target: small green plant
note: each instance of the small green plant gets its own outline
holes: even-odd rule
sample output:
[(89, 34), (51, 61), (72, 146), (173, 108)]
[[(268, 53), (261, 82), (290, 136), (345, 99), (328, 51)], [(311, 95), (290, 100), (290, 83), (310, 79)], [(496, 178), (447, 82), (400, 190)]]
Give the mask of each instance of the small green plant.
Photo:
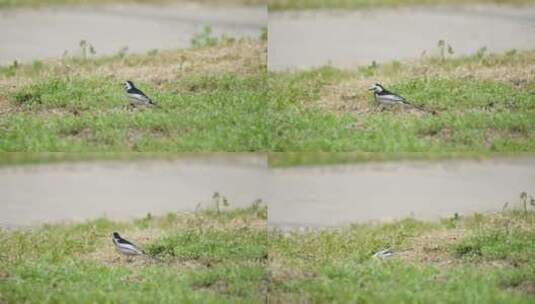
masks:
[(19, 68), (19, 64), (17, 60), (14, 60), (12, 64), (6, 67), (2, 67), (0, 68), (0, 72), (5, 75), (9, 77), (13, 76), (15, 75), (18, 68)]
[(529, 195), (529, 198), (527, 192), (522, 192), (520, 195), (520, 200), (521, 206), (525, 214), (527, 214), (529, 211), (530, 207), (535, 207), (535, 199), (533, 196)]
[(487, 53), (487, 47), (485, 46), (477, 50), (475, 57), (480, 60), (484, 58), (486, 53)]
[(371, 64), (367, 66), (360, 69), (359, 70), (363, 75), (367, 77), (371, 77), (375, 75), (379, 66), (375, 60), (371, 62)]
[(129, 48), (127, 47), (129, 46), (125, 46), (123, 47), (118, 51), (117, 55), (119, 58), (123, 58), (125, 57), (127, 53)]
[(446, 43), (445, 40), (439, 40), (437, 45), (438, 45), (440, 55), (440, 59), (442, 60), (446, 60), (447, 54), (451, 55), (455, 54), (451, 45)]
[(219, 40), (218, 38), (213, 36), (212, 32), (212, 28), (209, 26), (204, 26), (203, 30), (199, 33), (195, 34), (191, 40), (191, 43), (193, 47), (197, 48), (210, 46), (214, 46), (218, 44)]
[(453, 216), (449, 218), (447, 218), (442, 221), (446, 226), (447, 228), (451, 229), (456, 228), (461, 218), (457, 212), (455, 212)]
[(39, 61), (40, 60), (37, 60), (33, 61), (32, 65), (32, 69), (36, 72), (40, 71), (43, 67), (43, 62)]
[(212, 199), (217, 214), (221, 214), (221, 212), (224, 207), (228, 207), (229, 205), (227, 198), (219, 193), (220, 192), (214, 192)]
[(263, 41), (267, 41), (268, 39), (268, 31), (267, 27), (263, 27), (261, 31), (260, 38)]
[(96, 53), (94, 46), (85, 40), (81, 40), (79, 43), (80, 48), (83, 60), (88, 59), (88, 55), (95, 55)]
[(516, 49), (512, 49), (512, 50), (506, 52), (506, 56), (511, 57), (516, 55), (517, 54), (517, 50)]

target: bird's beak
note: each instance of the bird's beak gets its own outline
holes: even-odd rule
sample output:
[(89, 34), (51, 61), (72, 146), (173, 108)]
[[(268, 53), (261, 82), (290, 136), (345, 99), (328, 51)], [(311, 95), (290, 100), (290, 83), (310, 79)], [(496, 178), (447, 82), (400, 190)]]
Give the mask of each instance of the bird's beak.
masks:
[(370, 91), (371, 91), (375, 90), (375, 86), (372, 86), (367, 89)]

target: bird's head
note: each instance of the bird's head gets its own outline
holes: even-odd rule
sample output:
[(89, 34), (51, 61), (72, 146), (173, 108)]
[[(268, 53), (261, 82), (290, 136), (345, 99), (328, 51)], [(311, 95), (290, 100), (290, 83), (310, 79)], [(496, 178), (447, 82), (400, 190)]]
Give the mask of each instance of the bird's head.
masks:
[(369, 90), (374, 92), (375, 93), (379, 93), (383, 91), (384, 91), (384, 87), (380, 84), (378, 83), (376, 83), (370, 87), (369, 86)]
[(123, 84), (123, 86), (125, 90), (129, 90), (134, 87), (134, 85), (132, 81), (127, 80), (127, 82), (126, 80)]
[(120, 238), (120, 236), (118, 232), (113, 232), (113, 234), (112, 234), (114, 238)]

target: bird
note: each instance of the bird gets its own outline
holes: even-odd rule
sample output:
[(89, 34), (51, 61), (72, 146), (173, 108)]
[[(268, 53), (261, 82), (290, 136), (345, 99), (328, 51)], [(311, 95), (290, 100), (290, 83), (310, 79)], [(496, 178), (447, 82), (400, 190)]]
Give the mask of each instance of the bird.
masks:
[(132, 81), (127, 80), (123, 84), (124, 90), (130, 106), (134, 107), (141, 106), (157, 106), (157, 104), (153, 102), (151, 98), (150, 98), (144, 93), (134, 85)]
[(139, 248), (135, 245), (127, 240), (121, 237), (118, 232), (113, 232), (112, 237), (112, 241), (116, 248), (121, 254), (125, 255), (128, 259), (134, 256), (138, 256), (139, 255), (159, 260), (159, 259), (153, 256), (146, 254), (143, 250)]
[(379, 83), (376, 83), (368, 89), (371, 91), (373, 91), (375, 100), (381, 105), (388, 106), (396, 105), (400, 105), (409, 106), (425, 112), (430, 112), (420, 107), (411, 104), (403, 97), (386, 89)]
[(381, 259), (387, 259), (393, 257), (395, 254), (390, 248), (388, 249), (381, 250), (372, 255), (374, 256), (373, 257)]

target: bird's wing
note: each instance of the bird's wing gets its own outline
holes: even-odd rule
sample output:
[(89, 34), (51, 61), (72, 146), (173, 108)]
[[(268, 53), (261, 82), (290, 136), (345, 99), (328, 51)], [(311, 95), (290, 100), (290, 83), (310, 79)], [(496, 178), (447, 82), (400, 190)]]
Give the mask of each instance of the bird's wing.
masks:
[(152, 103), (152, 100), (150, 98), (143, 94), (132, 93), (128, 93), (129, 98), (135, 99), (135, 100), (146, 103)]
[(121, 244), (121, 247), (125, 249), (133, 251), (139, 254), (144, 254), (144, 252), (140, 249), (134, 245), (132, 244)]
[(124, 239), (116, 239), (117, 245), (118, 246), (123, 249), (126, 250), (132, 251), (140, 254), (144, 254), (144, 252), (136, 246), (130, 242)]
[(392, 93), (390, 94), (382, 94), (381, 93), (380, 98), (384, 100), (388, 100), (394, 102), (405, 102), (406, 100), (402, 97), (398, 95)]
[(142, 91), (139, 89), (135, 87), (133, 87), (127, 91), (129, 92), (127, 93), (133, 94), (137, 94), (142, 95), (146, 97), (146, 94)]
[(144, 92), (139, 89), (135, 87), (133, 87), (127, 91), (128, 94), (132, 96), (137, 96), (139, 98), (145, 98), (146, 100), (150, 100), (150, 99)]
[(119, 244), (124, 244), (133, 245), (132, 243), (125, 239), (121, 238), (115, 238), (117, 239), (113, 239)]

